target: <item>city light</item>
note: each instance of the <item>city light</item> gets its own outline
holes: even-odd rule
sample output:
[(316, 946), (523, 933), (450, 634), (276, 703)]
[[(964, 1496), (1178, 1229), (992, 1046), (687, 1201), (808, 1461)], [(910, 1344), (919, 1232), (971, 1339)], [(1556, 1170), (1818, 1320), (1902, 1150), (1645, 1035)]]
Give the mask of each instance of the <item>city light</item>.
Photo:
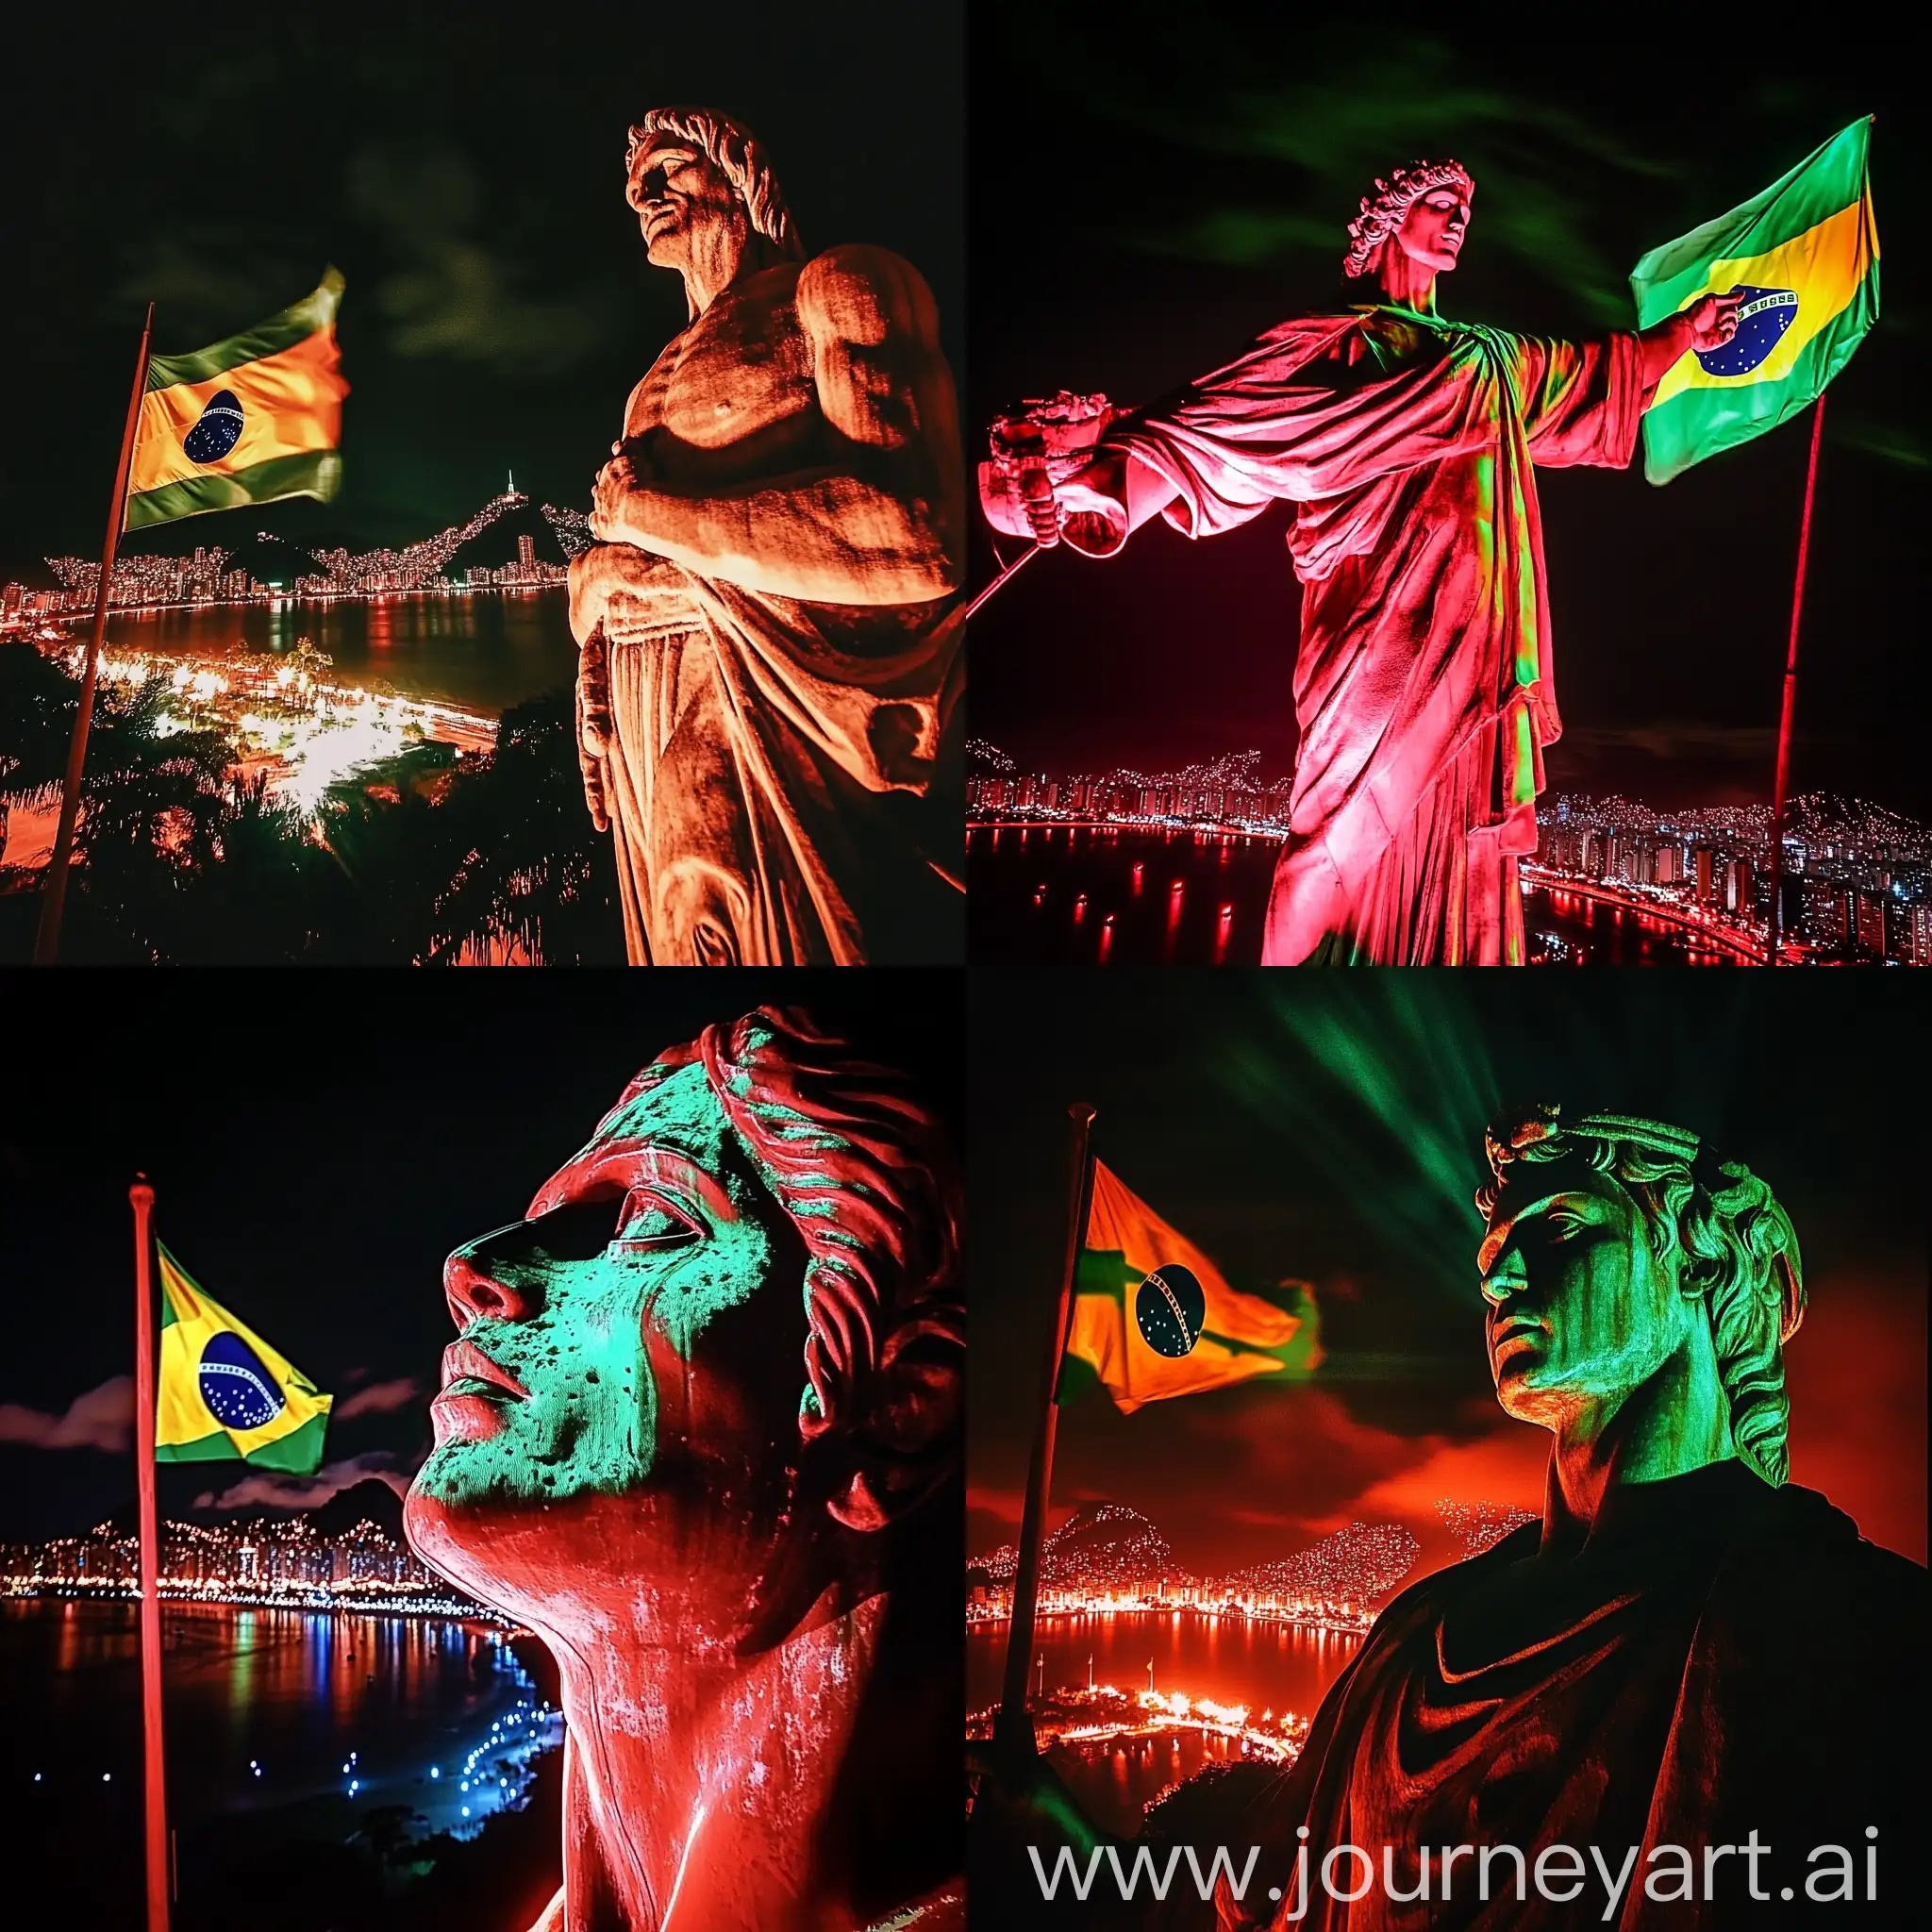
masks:
[[(1422, 1548), (1416, 1538), (1400, 1524), (1356, 1523), (1292, 1557), (1208, 1578), (1191, 1575), (1150, 1520), (1124, 1505), (1110, 1503), (1081, 1509), (1044, 1541), (1037, 1612), (1040, 1617), (1124, 1614), (1153, 1610), (1209, 1619), (1238, 1617), (1352, 1634), (1367, 1630), (1379, 1609), (1412, 1569)], [(1010, 1614), (1017, 1549), (1006, 1544), (969, 1564), (968, 1624), (1005, 1622)]]
[[(458, 1592), (428, 1571), (400, 1540), (368, 1519), (335, 1536), (322, 1536), (305, 1517), (209, 1526), (171, 1521), (162, 1524), (159, 1594), (168, 1601), (315, 1611), (359, 1611), (482, 1621), (513, 1630), (508, 1618)], [(84, 1537), (0, 1545), (0, 1596), (25, 1597), (43, 1595), (98, 1599), (138, 1599), (139, 1550), (134, 1535), (104, 1523)], [(346, 1776), (358, 1767), (354, 1751), (341, 1768)], [(262, 1774), (257, 1760), (249, 1760), (254, 1775)]]
[[(1762, 960), (1770, 945), (1772, 823), (1769, 806), (1703, 808), (1668, 811), (1624, 798), (1554, 794), (1539, 802), (1539, 849), (1519, 865), (1524, 894), (1541, 891), (1573, 925), (1568, 935), (1530, 926), (1530, 957), (1539, 963), (1590, 963), (1598, 947), (1574, 923), (1674, 936), (1693, 963)], [(1781, 858), (1783, 958), (1788, 963), (1932, 963), (1932, 829), (1865, 800), (1808, 792), (1790, 800)], [(969, 739), (969, 838), (1042, 827), (1106, 839), (1136, 834), (1188, 835), (1198, 843), (1220, 841), (1222, 863), (1242, 845), (1278, 843), (1289, 834), (1292, 779), (1264, 780), (1259, 751), (1247, 751), (1158, 774), (1127, 769), (1072, 774), (1023, 771), (997, 745)], [(1222, 899), (1213, 952), (1224, 959), (1236, 910)], [(1098, 913), (1103, 936), (1115, 908), (1074, 899), (1074, 924)], [(1055, 888), (1035, 872), (1029, 898), (1042, 908)], [(1137, 865), (1127, 897), (1139, 897), (1144, 881)]]
[[(518, 559), (501, 567), (471, 566), (459, 579), (443, 575), (458, 551), (509, 511), (530, 504), (528, 495), (509, 491), (489, 500), (469, 519), (399, 550), (381, 548), (358, 554), (340, 547), (307, 552), (270, 532), (260, 532), (258, 541), (280, 544), (297, 563), (306, 558), (323, 566), (319, 572), (291, 567), (289, 583), (258, 580), (232, 563), (235, 553), (222, 546), (198, 546), (192, 556), (122, 555), (115, 562), (108, 603), (112, 608), (161, 608), (180, 606), (303, 602), (430, 592), (440, 593), (529, 590), (559, 586), (567, 580), (567, 568), (536, 558), (530, 537), (520, 536)], [(100, 563), (79, 557), (46, 558), (59, 589), (48, 592), (11, 583), (0, 592), (0, 611), (8, 625), (92, 610), (98, 591)], [(584, 514), (544, 503), (538, 508), (567, 558), (574, 558), (593, 542)]]

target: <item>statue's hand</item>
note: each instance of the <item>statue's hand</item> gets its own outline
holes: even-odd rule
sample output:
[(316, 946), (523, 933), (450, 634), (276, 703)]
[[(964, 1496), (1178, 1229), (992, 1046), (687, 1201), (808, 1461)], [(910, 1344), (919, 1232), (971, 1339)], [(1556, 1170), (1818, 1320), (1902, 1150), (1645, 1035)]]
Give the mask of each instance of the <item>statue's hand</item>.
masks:
[(606, 761), (616, 736), (611, 706), (608, 644), (600, 628), (594, 628), (581, 646), (575, 693), (576, 732), (581, 774), (587, 806), (596, 829), (601, 833), (609, 828)]
[(1098, 465), (1091, 465), (1058, 487), (1061, 534), (1072, 548), (1091, 557), (1108, 557), (1119, 551), (1127, 537), (1128, 515), (1123, 499), (1106, 485), (1112, 479), (1102, 476)]
[(1728, 342), (1736, 333), (1742, 295), (1735, 291), (1722, 295), (1706, 295), (1681, 314), (1686, 329), (1685, 351), (1702, 353), (1715, 349)]
[(591, 532), (603, 541), (641, 541), (629, 517), (631, 498), (643, 485), (631, 458), (621, 447), (601, 469), (593, 484), (592, 502), (589, 522)]

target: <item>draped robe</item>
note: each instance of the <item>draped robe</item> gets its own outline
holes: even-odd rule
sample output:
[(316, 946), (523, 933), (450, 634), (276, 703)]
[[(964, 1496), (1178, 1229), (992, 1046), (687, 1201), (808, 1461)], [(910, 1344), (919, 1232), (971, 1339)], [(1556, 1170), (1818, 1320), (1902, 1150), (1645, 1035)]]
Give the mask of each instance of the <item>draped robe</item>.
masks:
[[(1600, 1924), (1625, 1932), (1780, 1924), (1806, 1914), (1807, 1853), (1829, 1842), (1849, 1848), (1862, 1902), (1868, 1824), (1879, 1827), (1882, 1909), (1829, 1908), (1847, 1926), (1917, 1923), (1912, 1893), (1925, 1789), (1925, 1570), (1859, 1539), (1856, 1524), (1814, 1491), (1768, 1485), (1733, 1459), (1673, 1479), (1615, 1490), (1583, 1555), (1556, 1564), (1538, 1558), (1541, 1524), (1525, 1524), (1478, 1557), (1433, 1574), (1394, 1599), (1322, 1704), (1300, 1758), (1288, 1774), (1185, 1787), (1149, 1820), (1150, 1840), (1263, 1850), (1237, 1924), (1275, 1924), (1293, 1932), (1535, 1932)], [(1533, 1875), (1539, 1849), (1568, 1844), (1584, 1859), (1585, 1887), (1570, 1904), (1516, 1896), (1513, 1862), (1493, 1860), (1491, 1901), (1479, 1898), (1476, 1860), (1457, 1861), (1443, 1900), (1440, 1847), (1515, 1844)], [(1353, 1906), (1327, 1899), (1318, 1881), (1323, 1854), (1345, 1842), (1370, 1850), (1376, 1885)], [(1700, 1897), (1676, 1903), (1644, 1896), (1652, 1848), (1689, 1848)], [(1757, 1881), (1772, 1902), (1751, 1900), (1740, 1857), (1714, 1866), (1716, 1899), (1704, 1900), (1704, 1844), (1743, 1844), (1754, 1828), (1770, 1848)], [(1420, 1846), (1437, 1852), (1431, 1900), (1396, 1904), (1383, 1895), (1380, 1847), (1394, 1847), (1396, 1888), (1416, 1890)], [(1215, 1906), (1179, 1901), (1158, 1920), (1164, 1932), (1216, 1926)], [(1632, 1846), (1641, 1848), (1616, 1912), (1590, 1857), (1594, 1844), (1615, 1877)], [(1295, 1922), (1274, 1917), (1302, 1903), (1291, 1867), (1305, 1824), (1310, 1848), (1307, 1915)], [(1335, 1884), (1350, 1891), (1363, 1883), (1359, 1860), (1343, 1858)], [(1776, 1898), (1786, 1883), (1798, 1894), (1789, 1910)]]
[(635, 964), (857, 964), (892, 951), (879, 939), (894, 913), (948, 899), (915, 843), (924, 831), (914, 816), (928, 788), (960, 681), (962, 617), (942, 606), (852, 607), (813, 604), (746, 589), (662, 558), (648, 558), (614, 600), (603, 625), (616, 734), (605, 765), (629, 957)]
[(1283, 498), (1298, 506), (1289, 545), (1304, 591), (1294, 695), (1300, 731), (1289, 836), (1276, 868), (1264, 941), (1263, 963), (1521, 963), (1525, 954), (1516, 860), (1536, 848), (1534, 800), (1543, 782), (1542, 749), (1559, 736), (1535, 465), (1627, 465), (1643, 407), (1640, 347), (1633, 334), (1578, 346), (1383, 307), (1280, 325), (1234, 362), (1110, 426), (1099, 446), (1137, 457), (1179, 491), (1164, 514), (1190, 537), (1219, 535)]

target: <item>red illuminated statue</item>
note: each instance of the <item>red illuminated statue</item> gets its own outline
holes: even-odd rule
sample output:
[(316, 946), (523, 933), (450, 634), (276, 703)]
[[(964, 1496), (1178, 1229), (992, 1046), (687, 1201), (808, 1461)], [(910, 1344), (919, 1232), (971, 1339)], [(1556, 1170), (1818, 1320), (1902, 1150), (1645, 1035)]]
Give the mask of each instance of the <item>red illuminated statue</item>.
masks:
[(525, 1218), (456, 1250), (443, 1278), (459, 1338), (445, 1353), (433, 1450), (407, 1501), (410, 1541), (439, 1572), (537, 1630), (557, 1659), (565, 1714), (563, 1882), (538, 1932), (841, 1932), (875, 1925), (951, 1932), (965, 1924), (958, 1874), (962, 1331), (957, 1191), (938, 1127), (900, 1076), (864, 1062), (799, 1016), (762, 1011), (665, 1054), (635, 1078), (586, 1146), (541, 1187)]
[[(1536, 847), (1534, 801), (1543, 782), (1542, 750), (1559, 735), (1535, 467), (1628, 464), (1642, 411), (1663, 375), (1686, 353), (1717, 346), (1735, 333), (1738, 297), (1707, 297), (1650, 330), (1578, 345), (1445, 320), (1436, 312), (1436, 278), (1455, 268), (1470, 225), (1474, 180), (1451, 159), (1395, 170), (1352, 222), (1344, 274), (1377, 282), (1375, 304), (1275, 326), (1226, 366), (1107, 426), (1091, 459), (1027, 507), (1034, 535), (1108, 557), (1156, 512), (1192, 538), (1221, 535), (1285, 498), (1297, 506), (1289, 545), (1304, 594), (1294, 689), (1299, 735), (1290, 832), (1275, 873), (1263, 947), (1264, 963), (1521, 963), (1525, 956), (1516, 861)], [(988, 511), (1010, 529), (1024, 525), (989, 497)]]
[(652, 263), (681, 274), (691, 318), (630, 393), (621, 440), (596, 480), (591, 527), (600, 541), (571, 565), (571, 622), (580, 646), (578, 742), (589, 809), (615, 839), (628, 952), (633, 964), (858, 964), (881, 958), (887, 929), (917, 928), (922, 900), (954, 901), (942, 856), (953, 841), (921, 818), (960, 683), (960, 621), (951, 608), (963, 576), (964, 486), (954, 393), (930, 291), (911, 264), (880, 248), (845, 243), (808, 258), (765, 150), (744, 128), (705, 108), (656, 108), (630, 131), (625, 190)]

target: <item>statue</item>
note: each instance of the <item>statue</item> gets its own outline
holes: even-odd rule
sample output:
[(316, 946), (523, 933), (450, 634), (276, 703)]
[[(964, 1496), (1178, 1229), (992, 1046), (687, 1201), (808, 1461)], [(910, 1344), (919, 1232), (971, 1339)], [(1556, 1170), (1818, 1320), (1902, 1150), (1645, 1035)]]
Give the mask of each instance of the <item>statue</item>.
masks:
[[(1395, 1927), (1739, 1926), (1761, 1923), (1766, 1899), (1843, 1900), (1846, 1924), (1911, 1923), (1909, 1859), (1924, 1805), (1925, 1570), (1871, 1543), (1822, 1494), (1790, 1484), (1783, 1354), (1806, 1309), (1800, 1248), (1789, 1217), (1761, 1179), (1670, 1124), (1534, 1106), (1491, 1126), (1478, 1265), (1488, 1360), (1502, 1408), (1551, 1435), (1544, 1513), (1478, 1557), (1430, 1574), (1391, 1601), (1322, 1703), (1300, 1757), (1287, 1774), (1240, 1764), (1184, 1784), (1149, 1808), (1141, 1836), (1159, 1868), (1171, 1847), (1260, 1849), (1244, 1893), (1117, 1908), (1092, 1923), (1299, 1932), (1395, 1932)], [(994, 1778), (1034, 1822), (1084, 1847), (1097, 1842), (1043, 1767), (993, 1766)], [(1498, 1852), (1485, 1882), (1478, 1854), (1508, 1845), (1534, 1870), (1552, 1849), (1547, 1893)], [(1391, 1902), (1416, 1893), (1424, 1847), (1433, 1872), (1427, 1907)], [(1330, 1851), (1364, 1847), (1374, 1879), (1351, 1854), (1323, 1877)], [(1879, 1859), (1875, 1913), (1867, 1854)], [(1713, 1869), (1705, 1848), (1733, 1847)]]
[(963, 671), (955, 593), (963, 580), (963, 482), (955, 398), (930, 292), (913, 267), (884, 249), (846, 244), (808, 259), (766, 154), (745, 129), (708, 109), (656, 108), (630, 131), (626, 190), (652, 263), (682, 275), (691, 320), (629, 395), (622, 439), (596, 479), (591, 528), (599, 541), (571, 564), (571, 621), (581, 650), (577, 695), (580, 759), (592, 821), (615, 838), (629, 958), (634, 964), (874, 963), (887, 954), (932, 959), (930, 927), (957, 920), (957, 824), (938, 826), (922, 808), (938, 776)]
[(1087, 460), (1017, 493), (988, 485), (986, 506), (996, 525), (1105, 558), (1157, 511), (1191, 538), (1216, 536), (1252, 519), (1278, 498), (1297, 505), (1289, 548), (1304, 591), (1294, 690), (1299, 736), (1289, 836), (1275, 869), (1262, 963), (1520, 964), (1525, 956), (1516, 861), (1536, 848), (1534, 801), (1543, 783), (1542, 752), (1559, 734), (1534, 468), (1629, 463), (1641, 414), (1661, 377), (1686, 353), (1716, 347), (1736, 331), (1739, 296), (1708, 296), (1644, 333), (1577, 345), (1444, 320), (1436, 310), (1436, 279), (1455, 268), (1471, 224), (1474, 179), (1448, 159), (1395, 170), (1350, 224), (1345, 275), (1375, 279), (1378, 300), (1345, 313), (1281, 324), (1232, 362), (1145, 409), (1096, 422)]
[(557, 1658), (565, 1717), (563, 1884), (536, 1932), (833, 1932), (883, 1924), (918, 1932), (959, 1932), (958, 1742), (964, 1722), (960, 1632), (962, 1302), (958, 1188), (939, 1127), (902, 1076), (865, 1062), (799, 1014), (762, 1010), (663, 1054), (632, 1081), (585, 1146), (539, 1189), (525, 1218), (460, 1246), (446, 1261), (443, 1286), (458, 1330), (432, 1410), (437, 1443), (410, 1491), (405, 1514), (411, 1545), (436, 1571), (533, 1628)]

